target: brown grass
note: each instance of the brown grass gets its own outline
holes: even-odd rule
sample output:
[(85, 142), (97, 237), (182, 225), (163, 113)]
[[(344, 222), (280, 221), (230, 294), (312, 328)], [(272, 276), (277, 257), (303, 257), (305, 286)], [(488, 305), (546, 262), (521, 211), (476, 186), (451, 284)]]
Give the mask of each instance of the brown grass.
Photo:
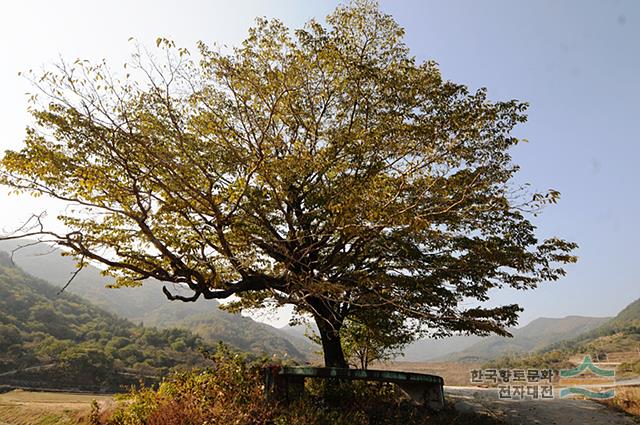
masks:
[(470, 374), (472, 369), (483, 369), (482, 363), (441, 362), (391, 362), (372, 366), (371, 369), (383, 369), (410, 372), (432, 374), (444, 377), (445, 385), (452, 386), (473, 386), (470, 381)]
[(617, 387), (614, 399), (603, 400), (599, 402), (617, 410), (622, 411), (635, 416), (640, 416), (640, 387), (636, 386), (631, 387)]

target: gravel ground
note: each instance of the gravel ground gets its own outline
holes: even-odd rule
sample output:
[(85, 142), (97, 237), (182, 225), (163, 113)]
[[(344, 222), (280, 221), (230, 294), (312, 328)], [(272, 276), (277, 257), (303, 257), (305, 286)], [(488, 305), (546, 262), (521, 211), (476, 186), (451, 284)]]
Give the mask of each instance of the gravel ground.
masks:
[(625, 425), (640, 424), (639, 420), (623, 413), (617, 412), (590, 400), (560, 399), (556, 393), (556, 398), (551, 400), (500, 400), (496, 389), (480, 388), (445, 387), (445, 393), (447, 397), (459, 411), (472, 411), (489, 415), (501, 419), (510, 424), (527, 425), (535, 424), (576, 425)]

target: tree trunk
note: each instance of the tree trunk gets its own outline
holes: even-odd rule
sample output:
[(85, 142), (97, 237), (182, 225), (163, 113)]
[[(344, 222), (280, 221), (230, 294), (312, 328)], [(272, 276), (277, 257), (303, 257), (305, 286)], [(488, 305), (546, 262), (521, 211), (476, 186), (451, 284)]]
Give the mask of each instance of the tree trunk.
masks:
[(318, 317), (315, 318), (319, 331), (322, 345), (325, 367), (348, 368), (348, 364), (345, 358), (342, 347), (339, 333), (342, 323), (329, 322), (326, 318)]

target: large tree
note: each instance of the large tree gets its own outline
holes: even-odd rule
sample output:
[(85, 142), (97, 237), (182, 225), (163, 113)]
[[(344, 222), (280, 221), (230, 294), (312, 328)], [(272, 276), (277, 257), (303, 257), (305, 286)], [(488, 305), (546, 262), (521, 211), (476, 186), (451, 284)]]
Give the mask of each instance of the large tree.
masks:
[(517, 169), (508, 152), (519, 140), (510, 134), (515, 125), (525, 121), (526, 104), (516, 101), (490, 102), (484, 89), (472, 93), (464, 86), (443, 79), (434, 61), (418, 63), (403, 42), (403, 30), (372, 2), (358, 1), (338, 8), (322, 24), (313, 20), (292, 33), (278, 20), (259, 19), (240, 48), (214, 50), (200, 43), (197, 59), (168, 40), (158, 39), (158, 55), (138, 50), (119, 77), (104, 63), (64, 63), (32, 79), (38, 92), (30, 108), (34, 118), (21, 151), (6, 151), (0, 165), (1, 183), (15, 190), (54, 197), (72, 204), (60, 218), (69, 230), (63, 234), (46, 230), (37, 219), (10, 237), (40, 237), (73, 253), (81, 264), (100, 263), (119, 285), (136, 285), (148, 278), (187, 286), (193, 295), (178, 295), (171, 287), (162, 289), (170, 300), (222, 299), (235, 296), (239, 308), (290, 304), (317, 322), (326, 366), (346, 366), (339, 335), (345, 320), (386, 330), (402, 339), (409, 335), (443, 336), (456, 331), (506, 334), (521, 309), (517, 304), (486, 308), (489, 290), (496, 287), (531, 288), (564, 275), (562, 264), (576, 261), (571, 252), (575, 245), (557, 238), (538, 241), (530, 215), (557, 198), (557, 192), (532, 193), (512, 182)]

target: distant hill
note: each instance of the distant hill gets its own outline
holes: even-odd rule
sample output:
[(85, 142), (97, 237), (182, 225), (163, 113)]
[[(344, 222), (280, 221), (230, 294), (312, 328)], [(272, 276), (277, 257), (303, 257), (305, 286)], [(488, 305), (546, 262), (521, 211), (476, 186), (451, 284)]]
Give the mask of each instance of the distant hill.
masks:
[(582, 359), (584, 355), (589, 355), (596, 361), (612, 362), (619, 365), (616, 369), (617, 377), (630, 377), (640, 375), (640, 300), (636, 300), (630, 304), (615, 317), (609, 319), (592, 329), (586, 331), (572, 338), (566, 338), (524, 355), (513, 356), (507, 354), (492, 360), (486, 365), (496, 368), (545, 368), (560, 369), (575, 366), (576, 359)]
[(595, 330), (598, 332), (604, 332), (617, 331), (632, 328), (640, 328), (640, 299), (638, 299), (626, 307), (612, 319)]
[[(484, 337), (472, 335), (458, 335), (440, 339), (425, 339), (417, 340), (405, 347), (403, 356), (397, 358), (398, 361), (420, 362), (433, 361), (453, 361), (480, 362), (499, 357), (507, 353), (525, 353), (541, 349), (554, 342), (574, 337), (608, 322), (609, 318), (600, 318), (576, 316), (569, 316), (561, 319), (545, 318), (538, 318), (522, 328), (510, 330), (515, 337), (509, 338), (496, 336)], [(287, 327), (282, 330), (293, 336), (303, 337), (307, 330), (306, 326)], [(312, 325), (311, 330), (315, 329)]]
[[(113, 281), (109, 278), (101, 275), (99, 270), (90, 266), (82, 270), (65, 291), (77, 295), (121, 317), (126, 318), (136, 323), (163, 328), (174, 327), (192, 330), (210, 343), (224, 342), (240, 350), (305, 361), (312, 357), (317, 348), (308, 338), (289, 334), (271, 326), (260, 323), (238, 314), (231, 314), (221, 310), (217, 301), (204, 299), (194, 303), (186, 303), (167, 300), (161, 290), (163, 283), (151, 280), (136, 288), (105, 288)], [(14, 255), (15, 263), (31, 274), (58, 286), (64, 285), (69, 279), (75, 269), (73, 259), (61, 256), (60, 251), (42, 244), (19, 250)], [(26, 241), (0, 241), (0, 250), (9, 251), (20, 245), (24, 245)], [(181, 292), (181, 287), (171, 286), (172, 292)]]
[(540, 362), (560, 361), (576, 353), (591, 353), (634, 352), (640, 351), (640, 298), (630, 304), (612, 318), (569, 316), (561, 319), (549, 318), (539, 318), (521, 328), (511, 330), (513, 338), (493, 336), (483, 338), (475, 336), (457, 336), (440, 340), (423, 340), (417, 341), (407, 347), (404, 360), (413, 361), (469, 361), (480, 362), (495, 360), (504, 366), (511, 365), (521, 354), (531, 354)]
[(396, 360), (401, 361), (418, 362), (433, 361), (442, 361), (449, 360), (448, 356), (454, 353), (461, 352), (482, 340), (482, 337), (471, 335), (458, 335), (440, 339), (422, 339), (415, 341), (407, 346), (404, 350), (404, 356)]
[(564, 318), (538, 318), (522, 328), (512, 329), (512, 338), (493, 336), (482, 338), (468, 347), (458, 352), (448, 354), (436, 360), (459, 361), (484, 361), (491, 360), (506, 354), (525, 353), (541, 350), (553, 343), (569, 339), (585, 333), (594, 329), (609, 321), (610, 318), (575, 316), (568, 316)]
[(640, 298), (630, 304), (622, 310), (614, 317), (595, 328), (570, 339), (549, 345), (542, 350), (547, 352), (555, 350), (565, 350), (591, 352), (595, 351), (614, 352), (635, 351), (640, 350)]
[(208, 363), (201, 353), (201, 349), (213, 349), (190, 331), (178, 329), (166, 329), (144, 328), (117, 317), (75, 295), (67, 294), (58, 295), (59, 288), (27, 274), (11, 262), (7, 254), (0, 252), (0, 384), (53, 388), (112, 389), (137, 383), (140, 379), (155, 380), (175, 367), (187, 367), (202, 366)]
[(161, 328), (170, 327), (177, 327), (189, 330), (200, 336), (205, 340), (212, 343), (222, 341), (243, 351), (303, 361), (307, 360), (316, 348), (308, 339), (289, 334), (266, 324), (257, 322), (248, 317), (237, 314), (231, 314), (218, 308), (218, 303), (205, 300), (194, 304), (172, 303), (165, 299), (160, 301), (156, 308), (142, 315), (131, 317), (136, 321), (149, 325), (157, 326)]

